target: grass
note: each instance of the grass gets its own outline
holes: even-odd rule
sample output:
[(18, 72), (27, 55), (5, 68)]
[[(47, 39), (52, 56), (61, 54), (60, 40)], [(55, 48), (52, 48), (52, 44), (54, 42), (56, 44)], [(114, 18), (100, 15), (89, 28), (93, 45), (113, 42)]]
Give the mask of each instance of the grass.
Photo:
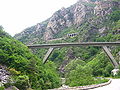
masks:
[(101, 78), (97, 79), (95, 79), (95, 83), (93, 84), (99, 84), (104, 83), (109, 81), (109, 79)]

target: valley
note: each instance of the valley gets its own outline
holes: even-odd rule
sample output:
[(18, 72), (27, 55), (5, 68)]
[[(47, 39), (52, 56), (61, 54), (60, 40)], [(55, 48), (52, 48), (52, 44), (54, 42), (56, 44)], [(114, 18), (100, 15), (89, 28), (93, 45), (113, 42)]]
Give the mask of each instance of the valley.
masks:
[[(36, 25), (30, 26), (14, 36), (14, 37), (10, 36), (7, 32), (4, 31), (4, 27), (0, 26), (0, 57), (1, 77), (7, 77), (0, 80), (0, 90), (7, 90), (7, 88), (12, 88), (16, 90), (40, 90), (57, 89), (63, 86), (63, 88), (74, 87), (80, 87), (92, 85), (97, 85), (108, 82), (108, 77), (113, 78), (120, 78), (120, 70), (119, 72), (120, 66), (120, 0), (78, 0), (76, 3), (67, 8), (62, 8), (54, 13), (51, 17), (46, 20), (42, 22), (38, 22)], [(118, 90), (119, 86), (119, 79), (112, 79), (111, 84), (103, 87), (97, 88), (94, 90), (108, 90), (108, 88)], [(64, 85), (61, 79), (62, 77), (64, 80)], [(115, 73), (111, 70), (117, 70)]]

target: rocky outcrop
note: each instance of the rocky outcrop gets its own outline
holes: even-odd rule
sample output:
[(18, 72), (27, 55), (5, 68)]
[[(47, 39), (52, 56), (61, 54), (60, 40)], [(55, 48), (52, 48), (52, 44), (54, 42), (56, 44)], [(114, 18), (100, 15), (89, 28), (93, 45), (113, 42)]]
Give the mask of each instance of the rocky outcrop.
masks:
[[(48, 40), (53, 39), (53, 35), (58, 33), (62, 30), (64, 30), (64, 29), (69, 27), (73, 25), (77, 25), (81, 24), (84, 19), (89, 12), (91, 8), (91, 7), (84, 5), (83, 2), (87, 3), (91, 3), (90, 2), (89, 0), (83, 1), (85, 0), (79, 0), (77, 3), (68, 8), (63, 8), (59, 10), (52, 15), (52, 17), (45, 21), (36, 25), (26, 29), (22, 32), (18, 34), (15, 35), (15, 38), (19, 40), (24, 42), (25, 41), (24, 39), (26, 38), (32, 42), (39, 40), (39, 39)], [(33, 38), (33, 41), (32, 40)]]
[[(57, 34), (66, 28), (73, 26), (77, 27), (77, 28), (81, 26), (86, 20), (86, 22), (100, 24), (104, 18), (101, 18), (111, 13), (112, 11), (112, 7), (115, 6), (120, 7), (120, 3), (119, 1), (117, 2), (110, 0), (104, 0), (106, 1), (100, 0), (77, 0), (79, 1), (75, 4), (67, 8), (63, 8), (54, 13), (49, 19), (41, 23), (39, 23), (36, 25), (26, 29), (22, 32), (18, 34), (15, 35), (15, 38), (23, 42), (27, 42), (28, 44), (32, 44), (37, 42), (45, 40), (49, 40), (54, 39), (54, 35)], [(92, 16), (98, 17), (102, 17), (100, 18), (95, 20), (90, 18), (94, 17)], [(98, 28), (98, 32), (100, 29), (100, 33), (102, 32), (101, 30), (105, 31), (102, 29)], [(92, 2), (93, 1), (95, 2)]]
[(91, 7), (84, 4), (87, 3), (91, 3), (91, 4), (93, 3), (88, 0), (84, 1), (85, 0), (79, 0), (77, 3), (72, 6), (68, 8), (63, 8), (60, 10), (54, 13), (52, 17), (50, 19), (47, 26), (44, 36), (44, 40), (48, 40), (53, 39), (53, 35), (58, 33), (62, 30), (64, 30), (64, 29), (69, 27), (73, 25), (78, 26), (86, 19), (84, 18), (88, 18), (91, 13), (93, 13), (93, 7)]
[(4, 85), (5, 84), (10, 82), (10, 73), (7, 71), (5, 66), (0, 65), (0, 86)]
[(95, 2), (96, 6), (94, 9), (94, 14), (99, 16), (103, 16), (102, 17), (106, 15), (106, 14), (110, 14), (112, 11), (112, 7), (111, 9), (112, 5), (111, 2), (105, 1), (107, 2), (103, 1), (97, 1)]
[(72, 25), (73, 23), (72, 13), (67, 9), (63, 8), (62, 9), (53, 14), (53, 15), (50, 20), (47, 26), (46, 31), (44, 37), (45, 40), (53, 39), (53, 34), (57, 34), (57, 33), (61, 31), (59, 30), (62, 30)]
[(5, 89), (6, 90), (20, 90), (14, 86), (12, 86)]
[(14, 37), (18, 40), (19, 40), (23, 42), (27, 42), (28, 40), (29, 45), (31, 42), (31, 44), (43, 39), (43, 35), (46, 29), (46, 28), (48, 21), (47, 20), (41, 23), (38, 23), (37, 25), (27, 28), (22, 32), (20, 33), (15, 35)]

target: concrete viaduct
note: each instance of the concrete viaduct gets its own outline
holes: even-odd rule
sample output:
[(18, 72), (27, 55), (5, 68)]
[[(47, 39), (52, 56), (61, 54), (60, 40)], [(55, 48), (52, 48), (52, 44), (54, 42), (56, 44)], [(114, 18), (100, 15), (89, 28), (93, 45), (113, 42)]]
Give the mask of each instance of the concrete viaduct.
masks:
[(31, 45), (27, 45), (29, 49), (30, 47), (31, 49), (38, 48), (49, 48), (49, 49), (45, 56), (44, 55), (43, 63), (45, 64), (47, 61), (49, 57), (54, 49), (55, 48), (66, 47), (71, 46), (75, 47), (80, 46), (98, 46), (102, 47), (104, 51), (107, 55), (109, 57), (110, 61), (116, 70), (117, 69), (119, 68), (119, 65), (113, 56), (108, 48), (108, 46), (120, 46), (120, 42), (81, 42), (79, 43), (64, 43), (50, 44), (43, 44)]

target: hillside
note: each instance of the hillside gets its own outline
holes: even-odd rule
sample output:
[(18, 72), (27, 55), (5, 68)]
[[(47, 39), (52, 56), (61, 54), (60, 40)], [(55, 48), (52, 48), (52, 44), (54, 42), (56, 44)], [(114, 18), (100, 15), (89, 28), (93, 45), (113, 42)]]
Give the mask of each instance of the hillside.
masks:
[[(37, 90), (41, 90), (51, 88), (55, 88), (60, 86), (60, 79), (58, 73), (57, 73), (55, 64), (52, 62), (50, 62), (45, 65), (42, 64), (42, 60), (38, 58), (34, 55), (32, 53), (25, 45), (20, 42), (16, 40), (8, 34), (2, 30), (2, 27), (0, 27), (0, 65), (1, 71), (0, 69), (1, 76), (2, 74), (4, 75), (0, 77), (0, 90), (5, 90), (1, 88), (8, 88), (12, 86), (14, 86), (18, 88), (20, 90), (27, 90), (29, 88), (30, 90), (34, 89)], [(5, 78), (5, 81), (2, 81), (2, 78)], [(9, 78), (6, 78), (6, 76), (8, 77), (9, 75)]]
[[(25, 29), (24, 31), (20, 33), (15, 35), (15, 38), (26, 44), (32, 44), (51, 43), (56, 43), (75, 42), (87, 42), (92, 41), (96, 42), (115, 41), (119, 41), (120, 39), (120, 1), (118, 0), (77, 0), (79, 1), (75, 4), (67, 8), (63, 8), (54, 13), (49, 19), (29, 28)], [(64, 62), (66, 55), (68, 58), (68, 59), (72, 57), (72, 59), (77, 58), (88, 61), (92, 58), (98, 53), (101, 48), (93, 47), (89, 47), (83, 48), (85, 47), (77, 48), (78, 47), (75, 48), (59, 49), (63, 51), (56, 50), (50, 58), (53, 61), (58, 62), (58, 64), (66, 62), (65, 60)], [(38, 57), (43, 58), (45, 53), (46, 53), (46, 49), (41, 49), (33, 52), (38, 56)], [(64, 63), (61, 67), (60, 65), (61, 68), (64, 67)], [(64, 53), (66, 54), (61, 54)], [(65, 51), (66, 49), (66, 53)]]
[[(27, 28), (22, 32), (18, 34), (15, 35), (15, 38), (27, 44), (40, 43), (44, 43), (44, 41), (46, 41), (57, 38), (61, 38), (65, 36), (70, 33), (76, 33), (76, 31), (79, 35), (80, 41), (94, 41), (94, 38), (98, 37), (98, 35), (103, 36), (107, 34), (107, 32), (109, 32), (111, 28), (110, 24), (115, 25), (109, 20), (110, 18), (109, 16), (112, 12), (117, 11), (119, 12), (120, 7), (120, 1), (118, 0), (91, 0), (79, 0), (77, 3), (67, 8), (63, 8), (54, 13), (49, 19), (37, 24), (37, 25)], [(119, 18), (119, 13), (118, 14), (118, 20)], [(72, 31), (71, 29), (72, 27)]]
[[(34, 26), (30, 27), (26, 29), (22, 32), (18, 34), (16, 34), (14, 38), (24, 43), (25, 44), (34, 44), (51, 43), (55, 43), (76, 42), (88, 42), (92, 41), (97, 42), (111, 42), (109, 41), (119, 42), (120, 40), (120, 1), (118, 0), (77, 0), (79, 1), (75, 4), (67, 8), (63, 8), (54, 13), (50, 18)], [(82, 46), (84, 47), (70, 47), (58, 48), (54, 50), (48, 61), (53, 61), (56, 65), (60, 72), (61, 77), (65, 77), (66, 79), (66, 84), (70, 86), (75, 86), (92, 84), (104, 82), (94, 79), (94, 77), (102, 76), (103, 77), (108, 77), (112, 76), (111, 72), (114, 68), (110, 62), (108, 57), (106, 56), (101, 47), (94, 47), (90, 46), (86, 47)], [(112, 50), (111, 51), (117, 62), (119, 62), (120, 54), (120, 46), (113, 46), (108, 48)], [(47, 49), (37, 49), (33, 50), (34, 54), (38, 56), (37, 57), (42, 59), (47, 51)], [(115, 77), (120, 77), (120, 71), (117, 76)]]

